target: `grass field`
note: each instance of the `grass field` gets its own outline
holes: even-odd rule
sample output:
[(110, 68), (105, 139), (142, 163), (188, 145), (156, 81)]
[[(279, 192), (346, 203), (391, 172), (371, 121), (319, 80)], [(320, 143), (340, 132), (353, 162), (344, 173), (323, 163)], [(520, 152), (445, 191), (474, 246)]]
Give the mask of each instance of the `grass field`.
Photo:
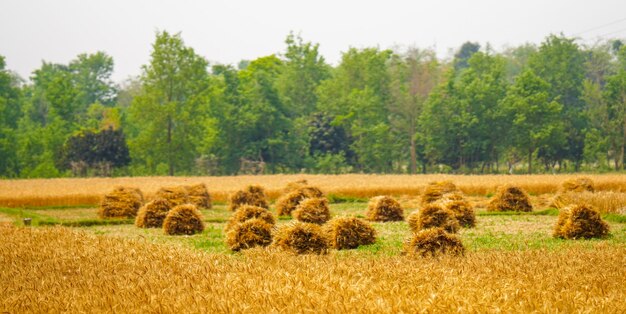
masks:
[[(619, 176), (592, 176), (600, 192), (579, 196), (604, 208), (602, 216), (610, 224), (611, 234), (607, 239), (585, 240), (564, 240), (551, 237), (558, 213), (551, 205), (554, 194), (566, 176), (506, 176), (454, 177), (372, 176), (290, 176), (244, 177), (237, 183), (221, 187), (207, 183), (235, 178), (179, 178), (174, 180), (139, 178), (69, 180), (62, 184), (55, 180), (0, 181), (5, 186), (10, 182), (18, 185), (13, 197), (23, 205), (15, 207), (0, 205), (0, 300), (0, 312), (360, 312), (392, 313), (403, 312), (583, 312), (622, 313), (626, 305), (626, 215), (625, 179)], [(379, 190), (392, 189), (408, 214), (420, 205), (418, 194), (428, 181), (445, 179), (452, 180), (468, 194), (468, 199), (477, 210), (476, 228), (461, 230), (458, 234), (467, 250), (464, 257), (417, 258), (402, 256), (402, 244), (410, 233), (406, 222), (372, 223), (378, 234), (376, 243), (353, 250), (331, 251), (327, 256), (296, 256), (270, 249), (257, 249), (236, 253), (230, 252), (225, 245), (223, 227), (231, 214), (220, 198), (212, 210), (202, 210), (206, 227), (203, 233), (190, 236), (166, 236), (162, 229), (141, 229), (134, 226), (132, 220), (100, 220), (95, 205), (80, 206), (64, 203), (74, 194), (63, 192), (63, 188), (86, 194), (87, 181), (105, 192), (110, 186), (134, 183), (150, 194), (160, 186), (204, 182), (214, 191), (228, 192), (251, 183), (264, 184), (276, 197), (286, 183), (303, 178), (317, 184), (332, 195), (331, 212), (334, 216), (351, 215), (363, 218), (367, 205), (366, 196)], [(530, 189), (534, 211), (529, 213), (487, 212), (485, 208), (495, 187), (509, 178)], [(39, 189), (47, 189), (44, 196), (61, 202), (41, 206), (27, 205), (37, 193), (35, 188), (28, 188), (28, 181)], [(22, 218), (32, 218), (32, 227), (23, 227)], [(279, 216), (278, 225), (289, 223), (292, 218)], [(0, 198), (6, 200), (10, 193), (3, 191)]]

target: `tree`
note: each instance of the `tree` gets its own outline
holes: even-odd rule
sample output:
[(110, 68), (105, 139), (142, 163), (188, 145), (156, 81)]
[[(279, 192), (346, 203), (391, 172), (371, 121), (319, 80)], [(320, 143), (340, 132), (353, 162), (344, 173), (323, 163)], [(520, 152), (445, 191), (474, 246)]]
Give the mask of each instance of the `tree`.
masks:
[(584, 147), (584, 135), (582, 131), (586, 128), (587, 119), (584, 115), (584, 104), (581, 97), (585, 75), (585, 57), (579, 46), (571, 39), (563, 36), (549, 35), (541, 45), (537, 53), (533, 55), (529, 61), (529, 68), (549, 85), (549, 101), (556, 101), (562, 104), (565, 126), (565, 131), (567, 135), (567, 144), (562, 147), (557, 148), (557, 159), (568, 159), (575, 162), (577, 171), (583, 157)]
[(389, 68), (391, 77), (390, 88), (392, 101), (390, 102), (389, 109), (392, 115), (390, 121), (393, 128), (396, 129), (403, 141), (408, 144), (409, 166), (409, 173), (416, 173), (418, 156), (422, 164), (422, 173), (426, 171), (426, 163), (423, 152), (423, 148), (418, 150), (419, 125), (418, 120), (424, 105), (433, 88), (438, 84), (441, 68), (433, 50), (427, 50), (411, 49), (403, 56), (393, 54)]
[(550, 101), (550, 85), (532, 72), (527, 70), (518, 76), (515, 83), (508, 89), (506, 97), (501, 102), (512, 122), (510, 133), (513, 146), (518, 149), (526, 152), (528, 160), (528, 173), (532, 174), (532, 163), (533, 155), (538, 149), (546, 147), (558, 147), (565, 142), (563, 126), (560, 115), (563, 106), (554, 100)]
[(619, 54), (621, 65), (619, 71), (615, 74), (607, 78), (607, 82), (603, 97), (606, 104), (606, 127), (607, 131), (606, 135), (614, 156), (615, 170), (624, 169), (626, 140), (626, 46), (622, 46)]
[(281, 96), (281, 100), (289, 110), (289, 115), (295, 117), (308, 115), (316, 109), (317, 101), (317, 96), (315, 90), (321, 81), (329, 77), (330, 73), (330, 66), (326, 64), (324, 59), (318, 52), (319, 44), (305, 43), (300, 36), (294, 36), (292, 32), (286, 39), (287, 48), (284, 54), (285, 61), (283, 70), (277, 80), (277, 87)]
[(143, 90), (141, 94), (134, 99), (129, 110), (129, 123), (135, 125), (137, 133), (131, 142), (131, 154), (144, 162), (151, 171), (155, 171), (159, 164), (167, 165), (167, 174), (174, 175), (177, 170), (190, 170), (197, 155), (197, 145), (206, 132), (204, 124), (207, 114), (207, 102), (205, 94), (208, 82), (207, 61), (196, 54), (192, 48), (185, 46), (180, 34), (172, 35), (165, 31), (157, 33), (149, 65), (144, 65), (141, 79)]
[(130, 162), (130, 157), (124, 134), (121, 130), (116, 130), (109, 128), (97, 132), (86, 130), (78, 133), (70, 137), (63, 146), (63, 165), (67, 168), (71, 168), (75, 174), (86, 175), (86, 167), (96, 168), (98, 175), (109, 176), (111, 173), (111, 168), (127, 166)]
[(468, 62), (472, 55), (480, 50), (480, 46), (478, 43), (468, 42), (463, 43), (459, 50), (454, 57), (454, 67), (455, 71), (459, 72), (469, 66)]
[(94, 54), (81, 54), (75, 59), (70, 62), (69, 69), (73, 75), (74, 85), (77, 91), (76, 97), (79, 111), (75, 114), (85, 113), (90, 104), (99, 103), (106, 106), (112, 106), (114, 105), (117, 92), (111, 79), (114, 65), (113, 58), (102, 51)]
[(21, 116), (21, 110), (20, 106), (21, 96), (21, 92), (18, 85), (18, 80), (16, 76), (4, 68), (6, 65), (3, 56), (0, 56), (0, 161), (0, 177), (7, 177), (17, 176), (19, 173), (19, 166), (16, 143), (16, 139), (17, 123)]
[(354, 167), (361, 171), (372, 172), (389, 172), (393, 170), (394, 162), (398, 161), (402, 145), (392, 133), (389, 118), (389, 105), (391, 98), (389, 87), (390, 79), (387, 64), (391, 57), (392, 52), (388, 50), (381, 51), (374, 48), (359, 50), (353, 48), (342, 55), (342, 62), (334, 72), (333, 77), (321, 83), (317, 91), (319, 97), (318, 110), (335, 116), (333, 124), (345, 126), (353, 140), (350, 146), (355, 155)]

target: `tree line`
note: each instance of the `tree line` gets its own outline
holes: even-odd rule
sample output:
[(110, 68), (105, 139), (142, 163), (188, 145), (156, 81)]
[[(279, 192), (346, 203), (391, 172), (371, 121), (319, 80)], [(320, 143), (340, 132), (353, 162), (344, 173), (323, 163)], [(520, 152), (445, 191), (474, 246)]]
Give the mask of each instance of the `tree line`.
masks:
[(104, 52), (79, 55), (68, 64), (43, 63), (26, 82), (8, 69), (0, 55), (0, 176), (14, 178), (102, 175), (228, 175), (246, 173), (356, 173), (520, 173), (624, 170), (626, 136), (626, 47), (621, 40), (607, 40), (588, 47), (562, 35), (549, 35), (540, 45), (526, 44), (497, 52), (468, 41), (448, 60), (438, 58), (432, 49), (385, 50), (378, 48), (348, 49), (335, 67), (326, 62), (316, 45), (293, 34), (287, 35), (284, 52), (233, 65), (211, 64), (185, 44), (180, 34), (157, 32), (149, 62), (142, 67), (142, 74), (119, 85), (111, 80), (115, 60)]

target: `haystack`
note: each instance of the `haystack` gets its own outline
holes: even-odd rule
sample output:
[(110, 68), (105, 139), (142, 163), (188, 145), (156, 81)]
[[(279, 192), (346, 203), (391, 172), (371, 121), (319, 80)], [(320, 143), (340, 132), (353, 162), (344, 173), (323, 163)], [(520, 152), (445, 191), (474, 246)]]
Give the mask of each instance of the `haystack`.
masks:
[(253, 219), (260, 219), (273, 226), (276, 222), (275, 218), (270, 211), (264, 208), (256, 206), (250, 205), (242, 205), (237, 211), (232, 214), (225, 228), (226, 232), (237, 224)]
[(230, 211), (236, 211), (240, 206), (245, 205), (250, 205), (265, 208), (269, 208), (268, 204), (267, 199), (264, 188), (260, 186), (251, 185), (247, 187), (243, 190), (238, 191), (231, 195), (229, 201), (229, 207), (228, 207)]
[(609, 232), (609, 226), (601, 217), (598, 211), (586, 204), (582, 204), (578, 205), (573, 205), (561, 210), (553, 234), (556, 238), (575, 239), (586, 238), (584, 239), (597, 238), (602, 238), (607, 236)]
[(458, 189), (455, 184), (450, 181), (441, 181), (437, 182), (431, 182), (426, 186), (422, 195), (422, 205), (426, 205), (437, 201), (441, 199), (448, 194), (459, 193), (461, 192)]
[(325, 254), (328, 250), (328, 242), (320, 226), (315, 224), (299, 222), (292, 222), (281, 227), (275, 231), (273, 246), (283, 250), (298, 254)]
[(308, 198), (300, 202), (296, 208), (292, 213), (293, 217), (298, 221), (318, 224), (323, 224), (330, 219), (330, 212), (327, 198)]
[(476, 226), (476, 214), (470, 203), (467, 201), (462, 199), (460, 200), (444, 200), (439, 202), (443, 208), (449, 210), (454, 213), (454, 215), (461, 227), (471, 228)]
[(206, 186), (203, 182), (199, 184), (189, 186), (185, 186), (189, 196), (189, 203), (196, 205), (199, 209), (212, 209), (212, 204), (210, 195)]
[(464, 255), (465, 249), (461, 240), (455, 235), (447, 233), (441, 228), (429, 228), (415, 233), (409, 240), (404, 243), (404, 254), (411, 256), (432, 257), (448, 254), (455, 256)]
[(290, 215), (303, 200), (309, 198), (318, 198), (323, 197), (323, 193), (318, 188), (310, 186), (301, 187), (286, 194), (277, 199), (276, 204), (276, 208), (278, 216), (286, 216)]
[(189, 198), (189, 194), (186, 188), (182, 186), (173, 186), (171, 187), (163, 187), (158, 190), (155, 195), (155, 198), (162, 198), (168, 200), (172, 206), (176, 206), (186, 204), (190, 202)]
[(101, 202), (101, 205), (98, 211), (98, 216), (103, 219), (110, 218), (132, 218), (136, 216), (138, 209), (143, 205), (143, 194), (139, 189), (130, 187), (116, 187), (114, 190), (104, 196)]
[(410, 228), (413, 232), (418, 232), (419, 230), (431, 228), (442, 228), (446, 231), (452, 233), (456, 233), (460, 226), (453, 212), (438, 205), (431, 204), (425, 206), (419, 210), (410, 214), (407, 220), (409, 224)]
[(295, 181), (293, 182), (289, 182), (283, 190), (285, 194), (286, 194), (292, 191), (296, 190), (300, 188), (303, 188), (308, 186), (308, 182), (306, 179), (302, 179), (302, 180)]
[(489, 203), (487, 207), (487, 211), (511, 211), (528, 212), (532, 211), (532, 207), (529, 196), (524, 190), (519, 187), (511, 185), (504, 185), (499, 188), (495, 196)]
[(202, 215), (195, 205), (191, 204), (185, 204), (183, 205), (179, 205), (170, 210), (163, 223), (163, 227), (166, 234), (171, 235), (179, 235), (181, 234), (190, 235), (204, 231), (204, 223), (202, 220)]
[(247, 249), (259, 246), (268, 246), (272, 241), (272, 235), (271, 235), (273, 224), (269, 224), (265, 220), (257, 218), (253, 218), (240, 223), (235, 224), (226, 234), (226, 245), (233, 251), (238, 251), (243, 249)]
[(594, 184), (593, 180), (587, 177), (580, 177), (567, 180), (562, 183), (561, 192), (586, 192), (584, 191), (594, 192), (595, 190)]
[(361, 245), (366, 245), (373, 244), (376, 239), (376, 231), (367, 221), (353, 217), (339, 217), (331, 220), (322, 227), (324, 233), (329, 242), (329, 246), (336, 249), (354, 249)]
[(141, 207), (138, 212), (135, 222), (135, 225), (140, 228), (159, 228), (163, 226), (163, 222), (169, 211), (172, 207), (170, 202), (165, 199), (157, 198)]
[(389, 196), (378, 196), (371, 198), (368, 204), (368, 208), (366, 214), (366, 219), (372, 221), (388, 222), (389, 221), (401, 221), (404, 219), (404, 215), (403, 210), (398, 201)]

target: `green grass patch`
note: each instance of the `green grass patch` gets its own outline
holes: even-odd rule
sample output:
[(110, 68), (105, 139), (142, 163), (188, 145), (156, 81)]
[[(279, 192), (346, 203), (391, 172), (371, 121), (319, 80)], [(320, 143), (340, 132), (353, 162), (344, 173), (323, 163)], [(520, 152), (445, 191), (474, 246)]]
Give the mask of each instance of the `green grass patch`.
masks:
[(626, 223), (626, 215), (624, 215), (613, 213), (607, 213), (602, 215), (603, 218), (608, 221), (618, 223)]
[(367, 202), (368, 200), (369, 199), (355, 197), (345, 196), (344, 196), (331, 193), (326, 196), (329, 202), (329, 203), (333, 204), (346, 203), (350, 203)]
[(553, 208), (549, 208), (543, 210), (527, 212), (509, 211), (479, 211), (475, 214), (478, 216), (518, 216), (523, 215), (546, 216), (558, 216), (560, 210)]

